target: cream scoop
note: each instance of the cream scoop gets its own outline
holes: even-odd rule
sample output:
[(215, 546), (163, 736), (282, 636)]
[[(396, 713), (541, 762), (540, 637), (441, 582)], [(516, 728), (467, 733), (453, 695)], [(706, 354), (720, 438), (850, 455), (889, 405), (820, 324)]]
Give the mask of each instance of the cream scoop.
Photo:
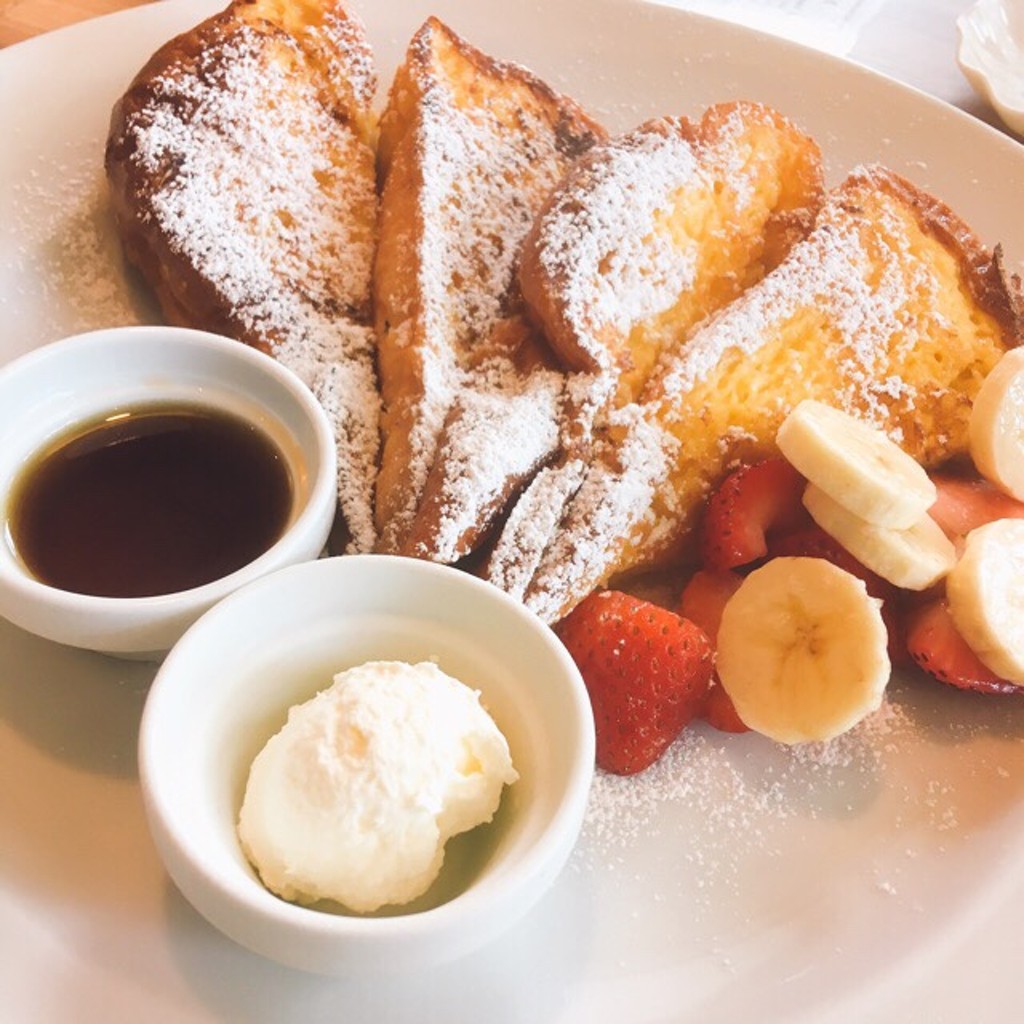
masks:
[(333, 685), (289, 711), (286, 725), (269, 740), (252, 764), (237, 828), (243, 849), (267, 887), (279, 896), (302, 904), (331, 899), (359, 913), (409, 902), (424, 893), (440, 873), (447, 839), (493, 819), (505, 786), (517, 780), (506, 739), (481, 704), (478, 693), (430, 663), (370, 662), (335, 675)]

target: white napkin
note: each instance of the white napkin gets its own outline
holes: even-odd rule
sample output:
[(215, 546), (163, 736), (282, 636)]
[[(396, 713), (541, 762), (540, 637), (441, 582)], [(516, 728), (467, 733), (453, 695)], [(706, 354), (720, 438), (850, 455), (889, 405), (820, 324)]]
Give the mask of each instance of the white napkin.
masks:
[(733, 21), (841, 56), (848, 54), (855, 44), (862, 28), (882, 7), (886, 0), (653, 0), (651, 1)]

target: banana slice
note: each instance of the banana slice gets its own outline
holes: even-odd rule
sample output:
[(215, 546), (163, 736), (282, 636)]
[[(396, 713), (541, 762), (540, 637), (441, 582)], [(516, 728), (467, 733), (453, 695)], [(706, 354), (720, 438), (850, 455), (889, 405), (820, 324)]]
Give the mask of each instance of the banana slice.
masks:
[(1014, 349), (1004, 354), (985, 379), (974, 401), (969, 426), (969, 449), (976, 468), (991, 482), (1018, 500), (1024, 500), (1024, 349)]
[(995, 520), (968, 533), (962, 556), (946, 580), (947, 599), (954, 624), (977, 656), (988, 668), (1010, 682), (1024, 686), (1024, 520)]
[(814, 484), (808, 484), (803, 495), (803, 504), (818, 525), (867, 568), (900, 588), (917, 591), (926, 589), (947, 575), (956, 562), (956, 549), (935, 521), (925, 512), (910, 528), (898, 529), (870, 523), (852, 513)]
[(777, 557), (749, 575), (725, 606), (717, 639), (716, 667), (721, 682), (745, 725), (785, 744), (828, 740), (851, 728), (880, 705), (891, 671), (887, 645), (887, 632), (880, 611), (882, 602), (869, 596), (862, 580), (822, 559), (801, 557)]
[(782, 453), (800, 473), (849, 511), (870, 523), (899, 529), (911, 527), (926, 513), (937, 498), (936, 488), (923, 468), (881, 431), (835, 408), (814, 400), (805, 400), (798, 404), (783, 422), (777, 434), (777, 443)]

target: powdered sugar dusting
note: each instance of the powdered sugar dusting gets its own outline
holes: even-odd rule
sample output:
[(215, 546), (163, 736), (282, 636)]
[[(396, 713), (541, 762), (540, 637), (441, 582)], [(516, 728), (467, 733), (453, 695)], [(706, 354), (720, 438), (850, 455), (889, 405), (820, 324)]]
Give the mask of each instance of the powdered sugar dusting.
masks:
[[(731, 222), (741, 223), (760, 187), (765, 192), (765, 162), (749, 158), (757, 127), (775, 124), (775, 113), (756, 104), (742, 103), (712, 107), (698, 126), (683, 118), (661, 117), (595, 148), (563, 181), (538, 222), (528, 250), (528, 283), (543, 295), (542, 311), (550, 303), (559, 310), (559, 322), (551, 328), (566, 331), (593, 367), (609, 367), (634, 328), (674, 308), (695, 284), (699, 266), (709, 246), (722, 240)], [(754, 212), (752, 229), (759, 231), (774, 209), (770, 202)], [(808, 188), (806, 214), (812, 213), (816, 194)], [(718, 226), (707, 210), (713, 208), (724, 223)], [(732, 272), (745, 275), (750, 268), (737, 265)], [(689, 324), (679, 324), (678, 334), (684, 333)]]
[(376, 396), (377, 384), (374, 366), (376, 340), (372, 329), (351, 325), (345, 333), (344, 356), (324, 362), (320, 370), (313, 376), (311, 388), (333, 424), (338, 461), (338, 491), (340, 508), (353, 535), (352, 550), (368, 550), (373, 542), (372, 524), (367, 518), (373, 506), (374, 485), (377, 469), (376, 455), (379, 445), (378, 404), (374, 401), (358, 402), (351, 399), (353, 395)]
[[(399, 551), (412, 525), (435, 458), (448, 414), (464, 385), (464, 374), (458, 364), (453, 350), (441, 343), (443, 339), (416, 334), (418, 326), (411, 318), (389, 328), (385, 343), (397, 348), (419, 347), (419, 375), (414, 393), (404, 389), (394, 400), (407, 422), (400, 429), (405, 432), (397, 437), (390, 435), (392, 442), (397, 439), (401, 462), (396, 478), (400, 481), (398, 499), (390, 510), (390, 517), (380, 525), (380, 549), (386, 552)], [(386, 438), (381, 463), (386, 467), (394, 457)], [(388, 393), (387, 363), (382, 364), (382, 384)], [(395, 429), (386, 417), (383, 421), (386, 433)], [(382, 507), (380, 493), (377, 507)]]
[(0, 304), (12, 303), (11, 316), (18, 316), (15, 308), (27, 303), (34, 311), (33, 342), (42, 343), (72, 333), (157, 320), (157, 314), (132, 287), (124, 269), (121, 250), (101, 169), (95, 165), (95, 143), (84, 155), (71, 146), (61, 161), (41, 157), (31, 175), (12, 184), (9, 196), (13, 218), (9, 226), (17, 244), (8, 251), (8, 266), (0, 266), (0, 275), (10, 274), (12, 279), (31, 282), (32, 294), (20, 294), (26, 287), (0, 297)]
[(574, 866), (581, 871), (603, 871), (634, 857), (637, 849), (657, 840), (671, 849), (679, 871), (698, 880), (695, 889), (709, 901), (742, 886), (742, 865), (752, 857), (761, 862), (780, 855), (781, 836), (794, 831), (796, 823), (827, 822), (863, 803), (865, 796), (885, 784), (893, 797), (891, 812), (898, 820), (901, 808), (937, 835), (956, 827), (955, 795), (949, 785), (929, 788), (931, 803), (922, 805), (916, 787), (901, 789), (897, 782), (900, 752), (915, 741), (917, 725), (899, 701), (888, 701), (852, 730), (829, 742), (784, 747), (755, 734), (737, 736), (718, 733), (702, 725), (690, 726), (654, 766), (636, 776), (622, 777), (601, 771), (596, 772)]
[(325, 10), (321, 26), (312, 26), (307, 29), (307, 39), (323, 39), (326, 44), (318, 47), (318, 56), (325, 61), (328, 77), (336, 87), (350, 92), (355, 106), (367, 110), (373, 102), (377, 87), (377, 76), (372, 49), (366, 35), (366, 28), (353, 12), (332, 6)]
[[(677, 442), (640, 417), (635, 417), (623, 441), (614, 450), (614, 460), (597, 461), (591, 465), (581, 486), (571, 501), (559, 530), (546, 551), (526, 593), (526, 604), (545, 621), (555, 622), (566, 612), (567, 596), (589, 592), (596, 585), (615, 538), (625, 538), (649, 510), (657, 483), (664, 478), (676, 452)], [(632, 409), (620, 411), (619, 418), (628, 417)]]
[(359, 322), (367, 313), (373, 250), (372, 220), (376, 202), (371, 165), (358, 159), (360, 144), (322, 102), (313, 81), (293, 66), (300, 60), (295, 42), (282, 35), (272, 41), (243, 22), (233, 28), (230, 37), (202, 49), (192, 70), (175, 64), (155, 79), (151, 100), (129, 122), (125, 131), (135, 145), (131, 158), (153, 186), (144, 215), (167, 243), (211, 286), (249, 341), (258, 341), (305, 381), (337, 418), (341, 487), (352, 489), (341, 495), (355, 550), (368, 550), (375, 542), (368, 498), (376, 459), (377, 402), (371, 339)]
[(443, 84), (431, 79), (423, 96), (420, 145), (423, 185), (419, 202), (423, 226), (418, 269), (425, 333), (450, 339), (454, 346), (471, 346), (486, 336), (505, 310), (522, 240), (531, 224), (543, 193), (552, 185), (561, 168), (549, 126), (524, 111), (522, 134), (509, 131), (483, 107), (460, 108)]
[[(423, 386), (413, 411), (400, 496), (382, 530), (382, 548), (399, 551), (419, 510), (429, 474), (439, 459), (451, 461), (447, 495), (451, 503), (439, 520), (438, 553), (454, 551), (453, 543), (493, 494), (510, 484), (496, 464), (483, 480), (481, 451), (489, 445), (497, 425), (481, 414), (486, 410), (507, 419), (512, 408), (528, 418), (517, 430), (529, 449), (506, 472), (518, 473), (523, 459), (537, 463), (551, 451), (551, 388), (548, 378), (518, 373), (511, 361), (495, 355), (484, 368), (475, 356), (503, 319), (517, 312), (518, 298), (513, 285), (523, 240), (541, 204), (567, 165), (564, 130), (576, 131), (585, 146), (591, 130), (581, 122), (571, 126), (569, 106), (554, 112), (524, 102), (513, 111), (504, 108), (518, 94), (502, 81), (489, 96), (487, 73), (479, 71), (480, 95), (456, 96), (447, 69), (439, 72), (431, 51), (443, 30), (430, 21), (413, 41), (408, 59), (419, 95), (414, 131), (418, 168), (416, 179), (419, 230), (412, 259), (419, 301), (409, 312), (416, 325), (391, 324), (385, 343), (421, 345), (422, 374), (439, 385)], [(457, 398), (462, 412), (458, 428), (442, 441), (444, 425)], [(497, 63), (497, 76), (522, 77), (523, 70)], [(505, 382), (499, 389), (492, 385), (496, 371)]]
[[(530, 589), (537, 594), (533, 607), (549, 618), (570, 606), (615, 571), (626, 570), (672, 541), (691, 508), (680, 508), (677, 492), (693, 497), (680, 481), (707, 480), (723, 458), (722, 437), (700, 440), (702, 411), (689, 398), (696, 387), (714, 378), (726, 356), (752, 371), (756, 400), (781, 422), (786, 395), (820, 397), (884, 428), (899, 442), (901, 415), (913, 415), (913, 402), (924, 386), (937, 395), (944, 386), (939, 371), (912, 369), (910, 382), (899, 374), (910, 353), (922, 345), (938, 345), (950, 327), (939, 310), (942, 279), (914, 250), (905, 220), (915, 214), (886, 189), (883, 170), (857, 169), (830, 198), (813, 232), (770, 274), (699, 327), (678, 352), (670, 353), (638, 402), (627, 408), (626, 446), (639, 430), (645, 434), (629, 473), (612, 471), (614, 447), (592, 465), (564, 520), (560, 534), (543, 556)], [(810, 321), (795, 334), (807, 342), (806, 352), (795, 343), (787, 346), (758, 380), (758, 353), (801, 316)], [(679, 460), (658, 453), (681, 444)], [(646, 494), (643, 510), (633, 500)], [(801, 358), (816, 362), (801, 368)]]
[(561, 523), (564, 510), (584, 479), (587, 465), (583, 459), (573, 457), (555, 466), (544, 468), (537, 474), (512, 508), (496, 544), (487, 568), (490, 581), (518, 599), (524, 600), (526, 589)]
[(674, 132), (675, 121), (668, 119), (639, 129), (598, 149), (560, 191), (538, 225), (538, 262), (549, 279), (554, 281), (565, 306), (565, 317), (578, 343), (598, 367), (608, 362), (608, 349), (595, 335), (608, 325), (625, 335), (635, 321), (671, 307), (693, 279), (695, 251), (680, 252), (664, 221), (675, 192), (704, 173), (688, 140)]
[(477, 376), (493, 381), (490, 386), (465, 388), (453, 404), (435, 467), (443, 482), (432, 497), (437, 516), (432, 518), (429, 543), (423, 541), (415, 553), (451, 564), (467, 553), (467, 536), (477, 537), (491, 515), (504, 508), (510, 489), (528, 478), (555, 450), (559, 439), (559, 416), (562, 375), (548, 371), (535, 372), (522, 381), (502, 361)]
[(159, 100), (146, 106), (128, 128), (135, 142), (134, 159), (146, 175), (165, 180), (150, 199), (151, 215), (174, 251), (182, 253), (211, 281), (246, 327), (272, 339), (311, 336), (325, 349), (339, 313), (364, 307), (369, 293), (373, 240), (353, 216), (360, 206), (373, 209), (373, 183), (360, 174), (361, 167), (335, 162), (352, 148), (349, 130), (335, 121), (317, 97), (315, 88), (275, 55), (261, 35), (241, 24), (227, 42), (203, 49), (194, 75), (175, 65), (153, 83)]
[[(632, 401), (648, 373), (644, 360), (669, 359), (686, 346), (697, 310), (693, 297), (712, 283), (761, 275), (764, 269), (742, 244), (733, 252), (731, 230), (748, 241), (761, 238), (781, 202), (772, 190), (784, 168), (781, 157), (751, 158), (763, 128), (779, 133), (781, 148), (789, 152), (799, 132), (779, 122), (774, 110), (741, 102), (710, 108), (699, 126), (680, 118), (659, 118), (592, 150), (562, 181), (529, 239), (521, 275), (525, 295), (554, 336), (584, 352), (593, 371), (569, 378), (570, 405), (577, 414), (568, 420), (566, 449), (588, 445), (595, 425), (600, 435), (610, 427), (611, 441), (597, 439), (589, 477), (564, 513), (562, 531), (573, 536), (555, 539), (537, 566), (537, 581), (527, 589), (529, 603), (546, 617), (562, 613), (605, 577), (609, 562), (641, 522), (653, 532), (662, 526), (649, 511), (652, 498), (665, 492), (662, 482), (681, 438), (665, 428), (664, 406)], [(819, 189), (808, 186), (794, 224), (806, 225), (819, 200)], [(508, 571), (491, 559), (494, 577), (520, 577), (521, 566)], [(805, 138), (807, 165), (817, 167), (817, 149)], [(581, 381), (599, 400), (571, 395)], [(726, 301), (716, 293), (707, 303)]]
[[(841, 362), (833, 401), (881, 426), (887, 420), (892, 398), (914, 393), (907, 383), (886, 370), (920, 340), (923, 327), (914, 322), (912, 306), (934, 310), (938, 282), (908, 251), (905, 230), (896, 213), (883, 203), (876, 207), (870, 237), (865, 237), (865, 224), (847, 214), (848, 192), (834, 195), (813, 232), (790, 253), (789, 257), (739, 301), (724, 308), (695, 336), (657, 382), (664, 398), (659, 411), (669, 416), (680, 407), (679, 398), (709, 377), (729, 349), (752, 357), (798, 311), (809, 308), (819, 311), (824, 324), (836, 333), (836, 350), (831, 356)], [(858, 171), (847, 182), (856, 183)]]

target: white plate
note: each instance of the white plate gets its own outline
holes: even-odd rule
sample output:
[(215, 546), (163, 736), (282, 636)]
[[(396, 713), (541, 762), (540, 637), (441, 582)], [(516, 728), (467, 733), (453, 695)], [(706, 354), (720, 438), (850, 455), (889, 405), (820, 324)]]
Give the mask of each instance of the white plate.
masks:
[[(915, 680), (898, 688), (890, 712), (829, 750), (787, 754), (754, 736), (729, 738), (696, 729), (648, 779), (599, 782), (582, 844), (554, 891), (507, 938), (451, 969), (379, 983), (342, 983), (289, 972), (245, 952), (208, 927), (165, 880), (145, 829), (136, 778), (134, 740), (151, 669), (48, 645), (0, 622), (0, 983), (5, 1019), (33, 1021), (526, 1021), (924, 1021), (1007, 1020), (1017, 1016), (1024, 888), (1016, 862), (1024, 834), (1024, 704), (944, 691)], [(527, 63), (618, 129), (659, 113), (698, 113), (708, 102), (743, 96), (773, 103), (820, 139), (833, 181), (856, 162), (881, 159), (952, 202), (988, 242), (1003, 241), (1014, 266), (1024, 254), (1024, 149), (980, 123), (864, 70), (768, 37), (670, 9), (604, 0), (502, 6), (470, 0), (365, 0), (363, 8), (386, 81), (410, 34), (427, 13), (437, 13), (483, 49)], [(181, 0), (125, 12), (16, 46), (0, 54), (0, 360), (72, 331), (152, 317), (154, 312), (121, 269), (102, 198), (102, 143), (111, 104), (153, 48), (218, 4)]]

